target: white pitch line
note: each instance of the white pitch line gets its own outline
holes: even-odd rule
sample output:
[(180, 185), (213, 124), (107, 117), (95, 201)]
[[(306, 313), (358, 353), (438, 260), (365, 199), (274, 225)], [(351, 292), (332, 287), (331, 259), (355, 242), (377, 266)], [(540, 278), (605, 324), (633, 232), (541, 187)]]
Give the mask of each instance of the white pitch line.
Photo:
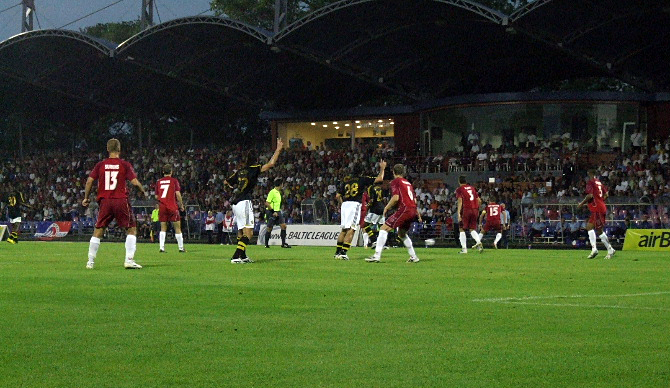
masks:
[(506, 302), (530, 300), (553, 299), (587, 298), (608, 298), (631, 297), (645, 296), (670, 294), (670, 291), (661, 291), (659, 292), (638, 293), (632, 294), (604, 295), (585, 295), (581, 294), (573, 295), (560, 295), (538, 296), (513, 297), (493, 298), (472, 299), (473, 302)]
[(571, 307), (596, 308), (622, 309), (643, 310), (666, 311), (670, 311), (670, 309), (651, 307), (628, 306), (612, 305), (592, 305), (578, 304), (556, 303), (548, 303), (526, 302), (505, 301), (498, 303), (509, 304), (536, 305), (541, 306)]

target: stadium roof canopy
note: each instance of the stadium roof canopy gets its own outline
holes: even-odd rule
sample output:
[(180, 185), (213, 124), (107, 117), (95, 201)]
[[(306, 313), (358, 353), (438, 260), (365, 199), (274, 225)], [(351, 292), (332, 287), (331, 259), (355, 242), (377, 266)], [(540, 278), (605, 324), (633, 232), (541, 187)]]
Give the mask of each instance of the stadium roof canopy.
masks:
[(117, 46), (73, 31), (45, 30), (21, 34), (0, 43), (0, 110), (7, 112), (22, 110), (54, 117), (128, 109), (187, 117), (214, 117), (249, 108), (279, 111), (352, 107), (387, 96), (394, 96), (408, 104), (467, 94), (526, 91), (559, 80), (598, 76), (616, 76), (652, 91), (669, 90), (668, 57), (668, 1), (580, 0), (538, 0), (508, 16), (468, 0), (343, 0), (309, 14), (275, 34), (228, 18), (201, 16), (177, 19), (151, 27)]

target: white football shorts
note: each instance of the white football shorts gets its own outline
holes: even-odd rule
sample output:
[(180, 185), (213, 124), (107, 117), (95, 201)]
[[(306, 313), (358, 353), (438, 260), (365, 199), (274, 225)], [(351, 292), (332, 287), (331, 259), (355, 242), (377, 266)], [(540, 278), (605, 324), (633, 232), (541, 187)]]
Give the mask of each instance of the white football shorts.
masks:
[(361, 210), (361, 203), (353, 201), (347, 201), (342, 203), (341, 208), (341, 225), (342, 229), (348, 229), (355, 228), (359, 226)]
[(243, 200), (232, 206), (233, 211), (236, 221), (238, 230), (242, 230), (244, 228), (254, 228), (254, 213), (252, 204), (250, 200)]

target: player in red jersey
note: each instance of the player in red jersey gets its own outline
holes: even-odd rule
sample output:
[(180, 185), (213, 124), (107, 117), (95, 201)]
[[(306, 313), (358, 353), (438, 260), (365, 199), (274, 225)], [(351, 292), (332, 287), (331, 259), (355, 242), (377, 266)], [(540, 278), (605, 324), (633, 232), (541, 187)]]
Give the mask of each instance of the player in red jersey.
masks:
[(391, 198), (383, 210), (383, 216), (386, 217), (387, 212), (392, 208), (397, 207), (396, 212), (388, 218), (380, 230), (377, 239), (374, 255), (366, 259), (367, 262), (380, 262), (381, 255), (389, 232), (397, 228), (399, 237), (407, 248), (410, 256), (408, 262), (414, 263), (419, 261), (407, 232), (412, 222), (418, 219), (421, 223), (421, 218), (417, 211), (416, 198), (415, 192), (411, 183), (404, 178), (406, 174), (405, 166), (401, 164), (396, 164), (393, 168), (394, 179), (391, 183)]
[(604, 259), (611, 259), (615, 252), (609, 242), (606, 234), (603, 230), (605, 224), (606, 206), (605, 201), (608, 196), (608, 190), (606, 186), (601, 183), (597, 177), (597, 172), (594, 170), (589, 170), (588, 173), (589, 180), (586, 185), (586, 197), (579, 203), (578, 208), (587, 204), (591, 214), (586, 226), (589, 238), (592, 248), (591, 254), (586, 258), (591, 259), (596, 257), (598, 253), (597, 247), (596, 230), (601, 241), (607, 249), (608, 253)]
[[(495, 198), (490, 198), (488, 205), (482, 212), (479, 217), (480, 241), (483, 239), (484, 234), (492, 230), (497, 232), (494, 242), (494, 248), (498, 250), (497, 244), (502, 237), (501, 213), (505, 209), (497, 204)], [(486, 223), (482, 229), (482, 224), (485, 216), (486, 218)]]
[(467, 254), (467, 243), (465, 231), (469, 230), (476, 243), (474, 247), (478, 248), (479, 252), (483, 252), (483, 248), (479, 234), (477, 232), (477, 218), (479, 214), (479, 209), (481, 201), (475, 188), (467, 183), (466, 177), (461, 175), (459, 181), (460, 186), (456, 189), (457, 205), (457, 209), (459, 217), (459, 227), (460, 231), (459, 240), (463, 249), (458, 253)]
[(90, 203), (90, 194), (94, 181), (98, 179), (97, 199), (99, 206), (99, 212), (92, 238), (89, 245), (87, 268), (92, 270), (100, 243), (105, 230), (112, 221), (116, 220), (118, 226), (126, 229), (127, 236), (125, 244), (126, 252), (124, 267), (128, 269), (139, 269), (143, 267), (134, 261), (134, 256), (136, 249), (136, 221), (129, 201), (126, 180), (138, 188), (146, 198), (146, 193), (142, 185), (137, 179), (135, 172), (130, 163), (120, 158), (121, 146), (118, 139), (110, 139), (107, 143), (108, 158), (96, 164), (88, 177), (85, 187), (85, 193), (82, 205), (86, 208)]
[(172, 222), (180, 254), (186, 252), (184, 248), (181, 227), (180, 210), (184, 212), (184, 207), (180, 190), (180, 185), (177, 179), (172, 177), (173, 171), (171, 164), (165, 164), (162, 170), (165, 176), (156, 182), (156, 198), (159, 202), (159, 219), (161, 226), (161, 230), (159, 234), (159, 253), (165, 253), (165, 244), (168, 222)]

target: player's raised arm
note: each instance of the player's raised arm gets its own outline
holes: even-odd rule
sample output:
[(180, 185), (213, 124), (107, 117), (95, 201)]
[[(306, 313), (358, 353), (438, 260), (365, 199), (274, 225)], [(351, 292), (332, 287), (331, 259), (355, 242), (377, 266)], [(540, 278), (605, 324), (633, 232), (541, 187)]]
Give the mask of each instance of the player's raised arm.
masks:
[(375, 183), (380, 183), (383, 181), (384, 177), (385, 169), (387, 165), (386, 161), (382, 160), (379, 163), (379, 165), (380, 171), (374, 182)]
[(273, 155), (270, 160), (266, 164), (261, 167), (261, 172), (264, 172), (268, 170), (274, 166), (283, 148), (283, 142), (280, 137), (277, 140), (276, 149)]
[(90, 200), (89, 198), (92, 187), (93, 186), (94, 178), (90, 177), (88, 177), (85, 186), (85, 190), (84, 199), (82, 200), (82, 204), (85, 208), (86, 207), (90, 204)]
[(130, 181), (130, 183), (137, 187), (142, 193), (145, 198), (147, 197), (147, 194), (143, 186), (137, 179), (138, 178), (134, 178), (134, 179)]

